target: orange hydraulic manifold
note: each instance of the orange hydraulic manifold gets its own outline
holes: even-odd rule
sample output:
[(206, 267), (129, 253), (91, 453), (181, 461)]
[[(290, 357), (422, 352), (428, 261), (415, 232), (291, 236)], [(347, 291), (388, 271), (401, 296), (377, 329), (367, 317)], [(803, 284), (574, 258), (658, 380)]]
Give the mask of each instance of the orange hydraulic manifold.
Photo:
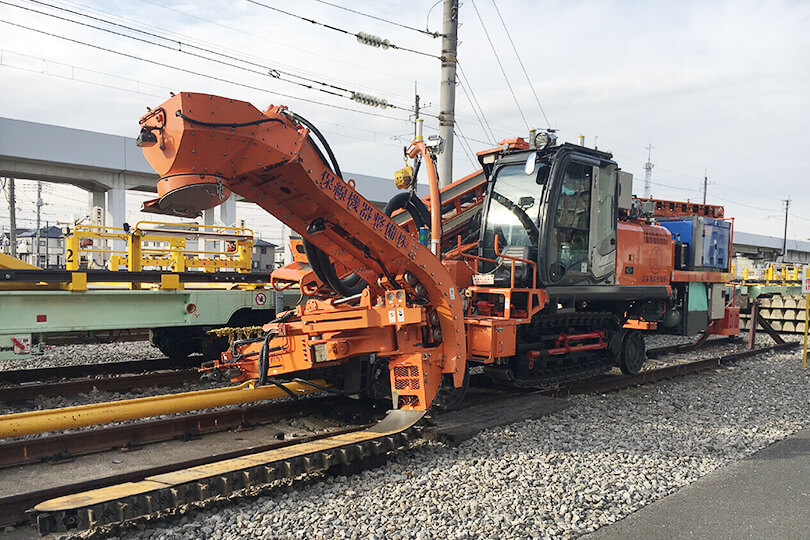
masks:
[(462, 384), (467, 356), (462, 302), (456, 285), (438, 257), (354, 190), (354, 182), (337, 177), (311, 139), (303, 121), (284, 107), (276, 106), (262, 112), (245, 102), (210, 95), (182, 92), (142, 117), (139, 144), (152, 167), (159, 173), (158, 198), (144, 203), (144, 211), (191, 217), (226, 200), (232, 192), (258, 204), (329, 256), (331, 260), (361, 277), (368, 286), (358, 298), (311, 300), (280, 322), (265, 325), (266, 339), (242, 345), (222, 359), (239, 370), (234, 380), (272, 377), (340, 363), (354, 356), (372, 354), (389, 358), (392, 391), (399, 408), (424, 409), (430, 406), (444, 374), (452, 374), (456, 387)]

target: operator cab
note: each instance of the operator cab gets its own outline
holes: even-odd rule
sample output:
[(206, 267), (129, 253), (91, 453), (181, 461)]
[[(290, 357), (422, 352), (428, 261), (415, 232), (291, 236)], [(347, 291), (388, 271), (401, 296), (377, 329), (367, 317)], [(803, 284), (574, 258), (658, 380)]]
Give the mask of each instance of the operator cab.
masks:
[[(541, 131), (531, 148), (519, 138), (496, 156), (484, 154), (480, 158), (489, 179), (480, 235), (479, 255), (496, 263), (482, 261), (479, 271), (493, 274), (493, 285), (510, 287), (512, 259), (516, 258), (536, 263), (538, 285), (594, 285), (615, 284), (617, 203), (619, 193), (618, 168), (609, 153), (567, 143), (555, 147), (553, 136)], [(515, 287), (531, 287), (533, 267), (526, 262), (515, 261)]]

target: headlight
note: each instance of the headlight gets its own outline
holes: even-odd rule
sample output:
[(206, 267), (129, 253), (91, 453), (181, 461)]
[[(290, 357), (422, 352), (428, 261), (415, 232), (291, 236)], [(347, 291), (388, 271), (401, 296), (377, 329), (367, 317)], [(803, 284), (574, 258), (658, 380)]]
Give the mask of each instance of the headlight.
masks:
[(556, 143), (556, 136), (552, 133), (545, 131), (540, 131), (535, 137), (535, 145), (536, 149), (541, 150), (547, 147), (552, 146)]

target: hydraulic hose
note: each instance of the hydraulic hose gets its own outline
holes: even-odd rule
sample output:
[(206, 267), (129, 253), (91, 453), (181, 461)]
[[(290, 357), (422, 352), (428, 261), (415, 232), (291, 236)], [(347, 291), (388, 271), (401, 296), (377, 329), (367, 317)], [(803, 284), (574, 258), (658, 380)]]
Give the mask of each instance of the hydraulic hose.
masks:
[[(326, 284), (341, 296), (348, 297), (360, 293), (368, 285), (357, 274), (350, 274), (342, 279), (338, 276), (333, 264), (325, 253), (309, 241), (304, 238), (303, 243), (305, 253), (314, 272), (320, 281)], [(312, 144), (318, 154), (327, 166), (331, 166), (332, 170), (338, 177), (342, 178), (342, 173), (336, 158), (326, 139), (314, 124), (292, 111), (288, 111), (292, 120), (306, 127), (317, 139), (321, 144), (329, 159), (328, 163), (316, 145)]]
[(416, 225), (417, 229), (424, 227), (430, 228), (430, 213), (425, 203), (411, 192), (404, 192), (396, 195), (388, 202), (383, 211), (389, 217), (396, 211), (402, 209), (408, 212)]
[(355, 274), (351, 274), (342, 279), (338, 276), (334, 267), (327, 254), (310, 242), (304, 240), (303, 245), (305, 253), (310, 264), (318, 279), (327, 285), (340, 295), (344, 297), (352, 296), (361, 292), (367, 285), (360, 277)]

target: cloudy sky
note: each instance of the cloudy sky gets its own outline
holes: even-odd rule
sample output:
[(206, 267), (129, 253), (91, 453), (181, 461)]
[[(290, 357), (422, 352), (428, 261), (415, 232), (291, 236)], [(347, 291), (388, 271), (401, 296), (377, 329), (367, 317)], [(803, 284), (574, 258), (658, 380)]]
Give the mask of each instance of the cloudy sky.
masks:
[[(574, 142), (581, 134), (588, 145), (612, 151), (622, 168), (636, 175), (636, 193), (641, 194), (647, 144), (652, 144), (653, 197), (701, 200), (704, 171), (709, 177), (708, 199), (736, 217), (738, 230), (782, 236), (784, 199), (791, 197), (791, 238), (810, 239), (810, 196), (805, 163), (810, 145), (810, 1), (618, 1), (496, 0), (508, 34), (492, 0), (465, 0), (460, 8), (459, 57), (464, 75), (457, 93), (457, 127), (466, 139), (456, 143), (455, 178), (474, 170), (471, 153), (486, 148), (491, 141), (526, 133), (526, 126), (547, 127), (533, 92), (562, 139)], [(330, 140), (345, 171), (388, 177), (402, 164), (401, 149), (411, 131), (408, 111), (397, 108), (375, 109), (294, 83), (309, 79), (377, 96), (405, 110), (412, 105), (415, 83), (429, 116), (438, 113), (440, 64), (435, 58), (401, 50), (372, 48), (358, 44), (355, 38), (267, 8), (274, 7), (346, 30), (376, 34), (399, 46), (435, 55), (441, 51), (439, 39), (313, 0), (248, 2), (132, 0), (125, 1), (3, 0), (0, 4), (0, 116), (135, 137), (139, 115), (167, 98), (169, 90), (207, 92), (250, 101), (260, 108), (283, 103), (316, 123)], [(432, 0), (331, 0), (352, 9), (417, 28), (441, 29), (441, 7)], [(46, 218), (53, 220), (83, 213), (84, 195), (76, 189), (46, 189)], [(256, 210), (238, 210), (272, 240), (278, 230)], [(32, 217), (34, 189), (22, 182), (22, 216)], [(520, 105), (518, 109), (485, 34), (482, 19)], [(201, 48), (232, 56), (228, 66), (188, 54), (212, 55)], [(517, 48), (535, 91), (529, 85), (508, 38)], [(129, 220), (137, 220), (138, 197), (132, 196)], [(86, 26), (97, 26), (149, 42), (139, 41)], [(269, 68), (282, 72), (281, 80), (265, 74)], [(426, 116), (428, 131), (438, 125), (434, 117)], [(84, 22), (83, 26), (37, 12)], [(7, 221), (7, 208), (1, 208), (0, 220)]]

